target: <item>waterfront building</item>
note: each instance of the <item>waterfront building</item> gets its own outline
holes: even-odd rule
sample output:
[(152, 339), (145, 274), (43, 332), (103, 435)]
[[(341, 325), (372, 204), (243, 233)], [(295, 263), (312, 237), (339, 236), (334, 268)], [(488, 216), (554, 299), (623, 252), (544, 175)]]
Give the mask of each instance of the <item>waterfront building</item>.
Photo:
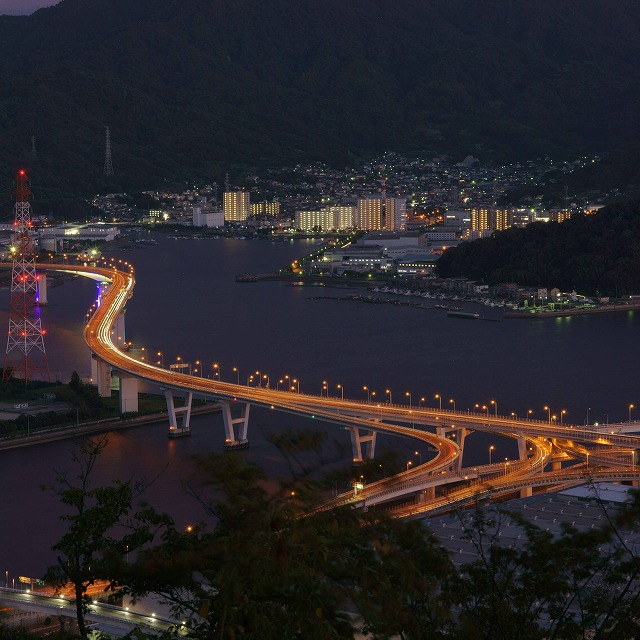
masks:
[(224, 221), (238, 222), (244, 221), (250, 216), (250, 194), (245, 191), (224, 191), (223, 202)]
[(415, 260), (406, 259), (398, 261), (397, 266), (397, 271), (398, 275), (422, 275), (424, 276), (433, 274), (439, 257), (438, 255), (432, 255), (431, 257), (423, 259)]
[(224, 227), (224, 214), (223, 210), (214, 207), (203, 203), (192, 208), (192, 222), (194, 227)]
[(358, 240), (358, 245), (367, 245), (371, 246), (376, 245), (383, 247), (384, 249), (414, 246), (423, 246), (427, 244), (425, 232), (398, 232), (394, 233), (382, 232), (370, 232)]
[(312, 211), (296, 211), (295, 216), (295, 228), (306, 231), (318, 230), (322, 231), (335, 230), (342, 230), (353, 228), (354, 206), (335, 205)]
[(271, 202), (264, 201), (250, 204), (250, 216), (264, 216), (279, 217), (280, 213), (280, 201), (275, 200)]
[(356, 216), (356, 227), (360, 229), (375, 231), (384, 229), (389, 231), (402, 230), (406, 229), (406, 221), (407, 215), (406, 202), (403, 198), (385, 197), (381, 194), (373, 194), (359, 198)]
[(347, 271), (365, 272), (370, 271), (390, 271), (393, 266), (393, 261), (384, 256), (383, 248), (378, 246), (370, 246), (354, 244), (344, 248), (330, 249), (324, 252), (321, 260), (310, 262), (308, 269), (312, 272), (331, 273), (341, 275)]

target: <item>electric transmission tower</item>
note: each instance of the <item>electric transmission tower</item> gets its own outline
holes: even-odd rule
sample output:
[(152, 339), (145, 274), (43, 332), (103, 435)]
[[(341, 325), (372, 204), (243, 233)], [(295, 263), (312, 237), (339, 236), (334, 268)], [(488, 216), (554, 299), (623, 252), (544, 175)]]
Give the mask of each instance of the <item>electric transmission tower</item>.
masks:
[(114, 173), (112, 164), (111, 151), (111, 144), (110, 129), (107, 125), (105, 128), (105, 154), (104, 167), (103, 172), (105, 177), (113, 176)]
[(22, 169), (17, 174), (15, 213), (12, 253), (12, 275), (9, 316), (9, 327), (3, 374), (4, 381), (11, 377), (24, 378), (25, 384), (32, 378), (50, 379), (44, 343), (44, 332), (41, 325), (40, 310), (37, 305), (38, 291), (38, 278), (35, 265), (35, 254), (31, 216), (31, 207), (28, 200), (30, 194), (26, 172)]

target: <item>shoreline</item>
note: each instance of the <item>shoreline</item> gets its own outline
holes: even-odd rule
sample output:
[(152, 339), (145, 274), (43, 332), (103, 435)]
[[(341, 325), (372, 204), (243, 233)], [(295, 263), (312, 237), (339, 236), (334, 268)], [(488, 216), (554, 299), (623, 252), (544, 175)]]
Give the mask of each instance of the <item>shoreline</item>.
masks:
[(585, 315), (601, 313), (608, 313), (640, 309), (640, 301), (627, 304), (608, 305), (600, 307), (546, 311), (509, 311), (503, 313), (503, 319), (542, 319), (552, 317), (564, 317), (580, 315)]
[[(169, 418), (166, 410), (161, 412), (123, 419), (119, 418), (109, 418), (93, 422), (47, 430), (38, 431), (28, 436), (5, 437), (0, 439), (0, 451), (7, 450), (88, 435), (124, 429), (152, 423), (165, 421)], [(220, 406), (216, 403), (205, 403), (207, 404), (192, 408), (191, 415), (198, 415), (220, 411)], [(170, 432), (167, 425), (167, 434)]]

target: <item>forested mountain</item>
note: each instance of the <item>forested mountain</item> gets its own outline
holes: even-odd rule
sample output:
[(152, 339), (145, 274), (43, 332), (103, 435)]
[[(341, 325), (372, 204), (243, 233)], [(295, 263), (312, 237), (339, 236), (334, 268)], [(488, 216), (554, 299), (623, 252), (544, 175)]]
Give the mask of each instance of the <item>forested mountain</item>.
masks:
[(582, 294), (620, 296), (640, 293), (640, 200), (610, 205), (592, 216), (575, 215), (562, 223), (535, 223), (523, 228), (514, 228), (495, 233), (493, 237), (463, 243), (446, 251), (438, 262), (438, 274), (445, 277), (464, 276), (491, 284), (502, 282), (516, 282), (522, 285), (550, 287), (557, 287), (565, 291), (575, 290)]
[[(584, 152), (606, 151), (628, 140), (639, 139), (640, 69), (640, 4), (634, 0), (533, 2), (506, 0), (402, 0), (393, 3), (382, 0), (66, 0), (29, 17), (0, 17), (0, 175), (12, 176), (17, 165), (31, 157), (31, 136), (35, 137), (37, 157), (31, 169), (36, 196), (49, 198), (74, 193), (159, 186), (162, 182), (216, 177), (233, 168), (323, 160), (339, 163), (387, 149), (428, 154), (474, 155), (484, 159), (521, 159), (547, 153), (565, 157)], [(103, 181), (104, 126), (112, 128), (114, 180)]]

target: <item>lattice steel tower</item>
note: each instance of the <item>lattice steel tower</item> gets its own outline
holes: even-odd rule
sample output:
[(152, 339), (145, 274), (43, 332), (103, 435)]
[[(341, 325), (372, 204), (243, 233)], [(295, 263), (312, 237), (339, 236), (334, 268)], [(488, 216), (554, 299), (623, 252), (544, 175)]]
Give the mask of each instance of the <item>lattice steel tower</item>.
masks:
[(25, 384), (32, 378), (50, 379), (44, 343), (44, 332), (41, 325), (40, 310), (37, 306), (38, 290), (38, 278), (35, 265), (35, 254), (31, 216), (31, 207), (28, 200), (30, 194), (26, 172), (20, 169), (16, 181), (16, 196), (14, 228), (12, 252), (13, 256), (8, 338), (4, 364), (3, 379), (7, 379), (12, 375), (17, 378), (24, 378)]
[(114, 174), (112, 163), (111, 152), (111, 146), (110, 129), (107, 125), (105, 135), (105, 154), (104, 167), (103, 172), (105, 177), (113, 176)]

